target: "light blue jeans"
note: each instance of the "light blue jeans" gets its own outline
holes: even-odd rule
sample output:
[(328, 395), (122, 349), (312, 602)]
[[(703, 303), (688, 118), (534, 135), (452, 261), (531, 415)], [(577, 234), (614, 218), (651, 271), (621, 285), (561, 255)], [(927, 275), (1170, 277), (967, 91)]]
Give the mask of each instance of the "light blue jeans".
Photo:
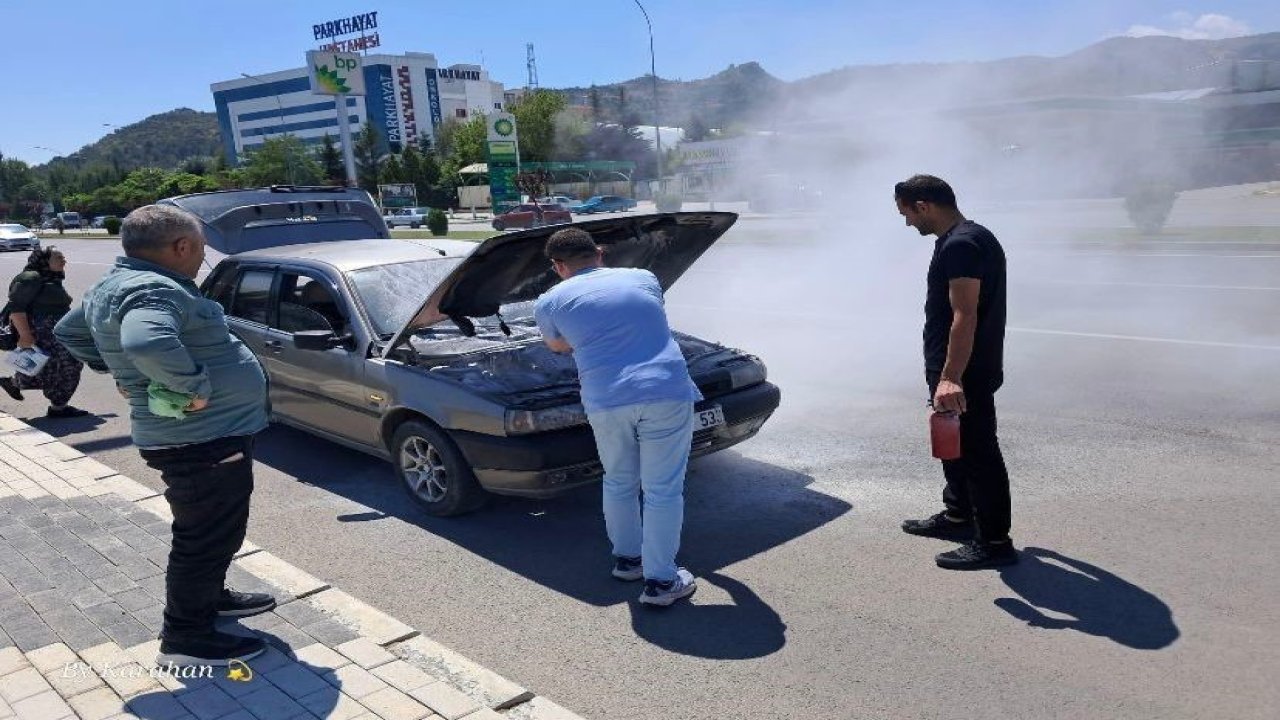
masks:
[[(603, 483), (603, 509), (607, 531), (615, 557), (642, 557), (645, 578), (664, 582), (675, 579), (677, 567), (675, 560), (679, 547), (683, 521), (683, 489), (693, 431), (693, 403), (689, 401), (664, 401), (623, 406), (590, 413), (589, 418), (605, 473)], [(639, 496), (642, 490), (643, 494), (643, 521)]]

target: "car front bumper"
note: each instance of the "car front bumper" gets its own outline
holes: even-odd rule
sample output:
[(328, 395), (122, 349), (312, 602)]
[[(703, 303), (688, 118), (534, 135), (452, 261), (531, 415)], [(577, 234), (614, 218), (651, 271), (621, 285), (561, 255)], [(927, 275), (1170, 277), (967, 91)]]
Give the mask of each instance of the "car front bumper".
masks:
[[(589, 425), (564, 430), (525, 436), (494, 436), (468, 432), (453, 432), (452, 436), (472, 466), (479, 482), (488, 491), (496, 494), (535, 498), (546, 498), (598, 481), (604, 474)], [(780, 389), (771, 383), (763, 382), (756, 385), (700, 402), (694, 407), (697, 412), (719, 404), (725, 416), (726, 424), (694, 433), (690, 457), (698, 457), (724, 449), (755, 436), (780, 403)]]

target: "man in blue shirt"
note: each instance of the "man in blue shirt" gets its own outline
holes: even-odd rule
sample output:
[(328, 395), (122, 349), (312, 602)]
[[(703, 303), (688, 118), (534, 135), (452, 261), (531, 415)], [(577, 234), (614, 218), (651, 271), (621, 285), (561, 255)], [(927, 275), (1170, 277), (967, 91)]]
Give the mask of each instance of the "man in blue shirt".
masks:
[[(623, 580), (646, 580), (641, 602), (665, 607), (695, 591), (697, 583), (690, 572), (675, 565), (683, 522), (683, 488), (692, 438), (694, 403), (702, 399), (667, 322), (662, 289), (656, 277), (647, 270), (604, 267), (604, 252), (585, 231), (571, 227), (552, 234), (544, 251), (563, 281), (539, 298), (534, 313), (546, 344), (555, 352), (572, 353), (578, 369), (582, 399), (604, 468), (603, 508), (614, 557), (613, 577)], [(643, 489), (643, 522), (639, 497)]]
[(221, 665), (254, 657), (266, 648), (261, 639), (215, 631), (216, 616), (249, 616), (273, 610), (276, 601), (267, 594), (235, 592), (224, 588), (225, 574), (245, 535), (253, 484), (252, 463), (253, 435), (267, 426), (265, 374), (250, 350), (230, 333), (221, 306), (203, 297), (194, 282), (203, 261), (205, 241), (198, 219), (176, 207), (152, 205), (136, 209), (123, 220), (121, 236), (125, 257), (85, 295), (82, 305), (66, 315), (56, 326), (55, 335), (70, 353), (98, 372), (110, 371), (129, 403), (133, 440), (147, 464), (160, 471), (173, 517), (172, 544), (166, 575), (166, 597), (159, 663)]

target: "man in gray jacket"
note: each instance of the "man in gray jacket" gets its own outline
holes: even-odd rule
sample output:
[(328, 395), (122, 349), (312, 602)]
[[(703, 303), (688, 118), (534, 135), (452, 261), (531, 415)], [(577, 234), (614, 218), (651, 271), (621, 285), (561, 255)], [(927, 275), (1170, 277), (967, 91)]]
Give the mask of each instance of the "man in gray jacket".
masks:
[(218, 632), (213, 625), (217, 616), (250, 616), (274, 609), (275, 601), (270, 595), (239, 593), (223, 587), (229, 563), (244, 540), (253, 485), (252, 464), (253, 435), (268, 425), (265, 376), (253, 353), (230, 333), (220, 305), (203, 297), (194, 282), (204, 258), (205, 241), (198, 219), (176, 207), (148, 205), (129, 213), (120, 229), (125, 257), (85, 295), (83, 303), (57, 323), (55, 335), (74, 356), (98, 372), (110, 371), (129, 403), (133, 440), (147, 464), (161, 472), (173, 518), (173, 539), (166, 576), (166, 598), (159, 663), (224, 665), (256, 656), (266, 648), (261, 639)]

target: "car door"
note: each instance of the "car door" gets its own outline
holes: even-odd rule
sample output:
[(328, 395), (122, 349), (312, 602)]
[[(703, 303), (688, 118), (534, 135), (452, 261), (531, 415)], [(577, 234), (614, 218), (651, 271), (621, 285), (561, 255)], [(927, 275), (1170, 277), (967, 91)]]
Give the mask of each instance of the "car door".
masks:
[[(351, 304), (337, 282), (319, 271), (283, 266), (278, 271), (271, 314), (264, 342), (266, 366), (271, 376), (271, 398), (273, 413), (290, 422), (365, 446), (379, 446), (380, 436), (382, 395), (367, 385), (365, 374), (366, 359), (361, 349)], [(351, 338), (344, 346), (322, 350), (301, 350), (295, 346), (293, 334), (300, 331), (328, 331), (339, 337), (347, 336)]]
[(275, 267), (236, 266), (232, 265), (212, 277), (206, 295), (223, 306), (229, 329), (263, 362), (271, 291), (275, 278)]

